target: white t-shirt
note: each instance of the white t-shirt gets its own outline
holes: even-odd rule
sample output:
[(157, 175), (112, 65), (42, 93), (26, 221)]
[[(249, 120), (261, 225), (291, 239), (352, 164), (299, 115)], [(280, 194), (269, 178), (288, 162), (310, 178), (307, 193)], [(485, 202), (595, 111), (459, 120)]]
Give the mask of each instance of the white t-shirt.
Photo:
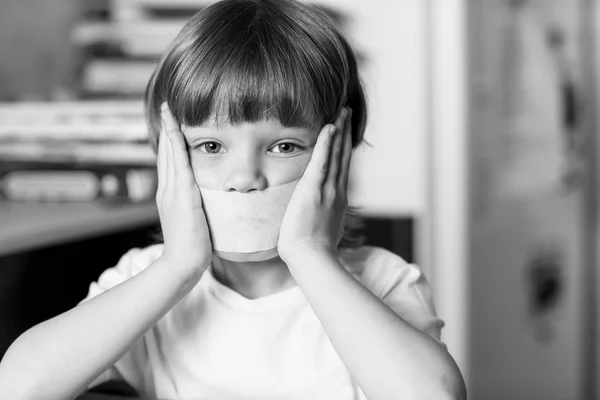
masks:
[[(162, 399), (276, 400), (362, 400), (366, 399), (337, 354), (301, 289), (297, 286), (258, 299), (249, 299), (217, 281), (209, 267), (194, 288), (149, 331), (133, 345), (117, 363), (94, 381), (90, 387), (111, 379), (125, 380), (143, 396)], [(443, 323), (436, 315), (428, 282), (418, 266), (407, 263), (395, 254), (378, 247), (364, 246), (357, 249), (342, 249), (339, 253), (340, 261), (353, 276), (405, 320), (440, 342)], [(92, 283), (85, 301), (137, 274), (152, 263), (162, 252), (162, 243), (142, 249), (132, 249), (123, 256), (116, 266), (103, 272), (97, 282)]]

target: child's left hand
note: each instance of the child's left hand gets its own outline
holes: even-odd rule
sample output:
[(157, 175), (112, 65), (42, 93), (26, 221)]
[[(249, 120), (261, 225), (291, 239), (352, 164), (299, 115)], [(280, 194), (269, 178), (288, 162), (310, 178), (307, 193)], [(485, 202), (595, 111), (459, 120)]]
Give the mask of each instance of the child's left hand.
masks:
[(343, 108), (335, 121), (335, 132), (331, 134), (331, 130), (334, 126), (329, 124), (322, 128), (318, 138), (309, 163), (302, 177), (299, 181), (290, 200), (283, 218), (278, 239), (278, 254), (285, 261), (308, 250), (317, 249), (335, 253), (344, 231), (344, 220), (347, 207), (347, 186), (352, 149), (351, 126), (351, 110)]

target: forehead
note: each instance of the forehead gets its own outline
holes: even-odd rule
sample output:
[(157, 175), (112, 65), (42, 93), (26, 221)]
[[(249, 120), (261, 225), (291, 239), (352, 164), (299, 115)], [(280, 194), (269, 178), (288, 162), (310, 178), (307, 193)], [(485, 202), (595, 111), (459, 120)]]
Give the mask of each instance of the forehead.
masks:
[(308, 127), (294, 126), (283, 126), (279, 121), (274, 119), (268, 120), (263, 120), (252, 122), (245, 122), (233, 124), (226, 121), (217, 121), (213, 118), (198, 126), (191, 126), (181, 125), (181, 131), (190, 138), (207, 135), (217, 135), (244, 134), (258, 136), (275, 136), (298, 135), (310, 137), (315, 136), (318, 132), (314, 129)]

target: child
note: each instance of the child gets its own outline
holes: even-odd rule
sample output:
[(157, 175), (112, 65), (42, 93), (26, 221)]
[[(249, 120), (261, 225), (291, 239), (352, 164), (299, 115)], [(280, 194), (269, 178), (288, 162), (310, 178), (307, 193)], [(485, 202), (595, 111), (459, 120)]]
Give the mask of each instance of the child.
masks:
[[(333, 23), (320, 9), (291, 0), (223, 0), (201, 11), (189, 21), (162, 58), (148, 86), (146, 96), (146, 113), (152, 142), (158, 154), (159, 186), (156, 197), (165, 243), (130, 251), (91, 285), (88, 297), (77, 307), (28, 330), (12, 344), (0, 366), (0, 399), (69, 399), (102, 382), (114, 379), (126, 381), (145, 397), (166, 399), (464, 399), (464, 384), (458, 368), (440, 340), (442, 321), (436, 317), (427, 281), (419, 269), (384, 249), (367, 246), (343, 246), (353, 240), (341, 242), (347, 206), (346, 191), (352, 149), (362, 141), (367, 111), (354, 53)], [(298, 180), (281, 221), (275, 256), (267, 259), (222, 257), (215, 254), (200, 188), (250, 195)]]

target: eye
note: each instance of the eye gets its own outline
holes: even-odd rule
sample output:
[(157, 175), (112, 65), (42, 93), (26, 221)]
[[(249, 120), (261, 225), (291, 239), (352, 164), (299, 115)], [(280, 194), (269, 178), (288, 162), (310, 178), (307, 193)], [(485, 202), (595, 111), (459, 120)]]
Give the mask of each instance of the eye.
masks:
[(299, 145), (292, 143), (288, 142), (284, 142), (274, 146), (272, 149), (272, 152), (277, 153), (286, 154), (290, 154), (302, 149)]
[(216, 142), (212, 141), (208, 141), (203, 143), (196, 147), (203, 153), (210, 154), (216, 154), (220, 152), (222, 148), (222, 145)]

